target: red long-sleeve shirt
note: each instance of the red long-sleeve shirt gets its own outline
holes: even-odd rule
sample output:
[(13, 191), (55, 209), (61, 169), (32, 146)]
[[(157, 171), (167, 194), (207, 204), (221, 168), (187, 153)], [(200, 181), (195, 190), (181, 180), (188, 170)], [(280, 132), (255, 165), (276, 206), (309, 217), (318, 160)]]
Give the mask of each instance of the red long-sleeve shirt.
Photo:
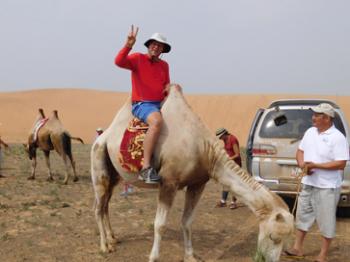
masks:
[[(225, 149), (228, 155), (231, 157), (235, 155), (234, 149), (233, 148), (234, 144), (236, 144), (239, 150), (239, 144), (238, 140), (234, 135), (230, 134), (226, 136), (226, 139), (224, 139)], [(241, 167), (242, 165), (241, 160), (241, 156), (239, 155), (240, 156), (234, 159), (235, 163), (239, 165)]]
[(162, 101), (164, 98), (163, 90), (168, 83), (170, 83), (169, 70), (168, 64), (164, 60), (160, 60), (155, 62), (150, 59), (148, 55), (139, 53), (134, 53), (129, 55), (131, 48), (125, 46), (120, 50), (115, 59), (115, 64), (120, 67), (131, 70), (132, 74), (131, 76), (132, 80), (132, 101)]

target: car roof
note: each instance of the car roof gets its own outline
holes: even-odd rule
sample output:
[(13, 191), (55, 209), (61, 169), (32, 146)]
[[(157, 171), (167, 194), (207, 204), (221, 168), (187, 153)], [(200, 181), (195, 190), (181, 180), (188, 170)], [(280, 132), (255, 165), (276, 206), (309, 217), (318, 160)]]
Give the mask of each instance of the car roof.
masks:
[(281, 99), (283, 100), (278, 100), (274, 101), (270, 104), (268, 108), (272, 108), (278, 106), (289, 106), (293, 105), (302, 106), (315, 106), (321, 103), (328, 103), (334, 107), (334, 108), (339, 109), (339, 106), (334, 102), (330, 100), (324, 99)]

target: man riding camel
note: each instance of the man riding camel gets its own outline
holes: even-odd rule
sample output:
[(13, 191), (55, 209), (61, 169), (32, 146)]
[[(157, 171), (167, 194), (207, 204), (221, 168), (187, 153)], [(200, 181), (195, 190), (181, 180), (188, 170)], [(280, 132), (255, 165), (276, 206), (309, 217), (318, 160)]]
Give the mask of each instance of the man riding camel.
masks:
[(144, 140), (144, 160), (142, 169), (140, 172), (139, 178), (150, 184), (160, 182), (161, 178), (156, 171), (151, 165), (151, 160), (153, 151), (161, 130), (163, 119), (160, 110), (161, 104), (167, 93), (167, 87), (170, 82), (169, 69), (168, 63), (160, 58), (161, 53), (167, 53), (171, 50), (171, 46), (167, 42), (165, 37), (158, 33), (154, 33), (144, 44), (148, 49), (147, 54), (137, 53), (129, 54), (136, 41), (136, 37), (138, 32), (138, 27), (131, 26), (131, 31), (129, 32), (125, 46), (120, 50), (115, 59), (115, 65), (132, 71), (132, 114), (144, 122), (148, 124), (149, 127)]

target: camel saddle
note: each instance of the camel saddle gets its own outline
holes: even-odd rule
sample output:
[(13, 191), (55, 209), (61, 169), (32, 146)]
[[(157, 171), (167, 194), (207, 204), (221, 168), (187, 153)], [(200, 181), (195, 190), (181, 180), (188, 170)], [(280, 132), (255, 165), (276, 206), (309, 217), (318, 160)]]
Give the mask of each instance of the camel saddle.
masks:
[(140, 171), (143, 165), (144, 151), (143, 144), (146, 133), (148, 129), (148, 125), (139, 119), (134, 117), (129, 123), (124, 133), (120, 147), (119, 156), (118, 154), (118, 159), (121, 165), (126, 171), (130, 172), (134, 172), (136, 173)]

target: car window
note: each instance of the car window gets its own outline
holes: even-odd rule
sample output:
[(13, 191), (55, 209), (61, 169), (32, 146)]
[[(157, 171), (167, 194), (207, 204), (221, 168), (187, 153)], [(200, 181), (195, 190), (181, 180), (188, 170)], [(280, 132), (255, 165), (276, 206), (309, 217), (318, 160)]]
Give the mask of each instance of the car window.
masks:
[[(263, 120), (259, 133), (260, 137), (265, 138), (285, 138), (300, 139), (308, 128), (312, 126), (312, 114), (313, 114), (311, 110), (294, 109), (292, 110), (285, 110), (279, 112), (279, 114), (282, 112), (286, 117), (287, 121), (283, 124), (277, 126), (274, 120), (276, 117), (276, 111), (272, 111), (268, 112)], [(344, 127), (341, 120), (340, 116), (336, 113), (334, 120), (335, 126), (346, 136)]]

